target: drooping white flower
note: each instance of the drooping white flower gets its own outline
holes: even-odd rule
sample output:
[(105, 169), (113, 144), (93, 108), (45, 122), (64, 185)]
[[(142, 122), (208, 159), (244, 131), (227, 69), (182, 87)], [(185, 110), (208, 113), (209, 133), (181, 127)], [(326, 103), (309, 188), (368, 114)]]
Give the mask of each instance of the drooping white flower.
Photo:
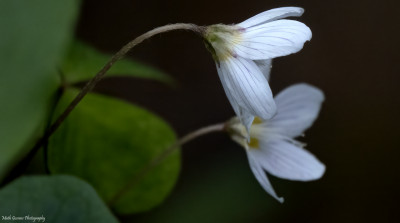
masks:
[(204, 33), (204, 39), (217, 64), (217, 70), (227, 96), (236, 114), (248, 130), (255, 116), (257, 116), (265, 120), (270, 118), (276, 113), (276, 108), (268, 82), (271, 62), (272, 58), (283, 56), (298, 52), (303, 46), (305, 42), (311, 39), (311, 30), (304, 24), (298, 21), (282, 19), (291, 16), (301, 16), (304, 11), (302, 8), (294, 7), (284, 7), (266, 11), (238, 24), (232, 25), (217, 24), (207, 27)]
[(324, 99), (323, 93), (318, 89), (306, 84), (298, 84), (290, 87), (281, 92), (274, 98), (277, 106), (277, 114), (270, 120), (262, 120), (256, 117), (253, 122), (250, 129), (250, 141), (247, 140), (247, 132), (244, 127), (237, 118), (233, 118), (230, 122), (229, 128), (232, 139), (245, 147), (251, 169), (256, 178), (264, 189), (271, 195), (282, 203), (284, 199), (277, 196), (264, 171), (265, 171), (277, 177), (290, 180), (307, 181), (319, 179), (323, 174), (325, 170), (325, 166), (313, 155), (302, 147), (305, 145), (293, 139), (302, 135), (305, 130), (309, 128), (317, 117), (322, 103)]

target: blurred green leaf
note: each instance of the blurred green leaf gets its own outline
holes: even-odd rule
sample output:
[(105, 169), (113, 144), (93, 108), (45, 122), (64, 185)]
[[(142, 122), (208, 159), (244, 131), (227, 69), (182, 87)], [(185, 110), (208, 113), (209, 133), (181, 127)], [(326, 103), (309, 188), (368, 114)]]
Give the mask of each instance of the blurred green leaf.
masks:
[[(63, 62), (61, 69), (65, 76), (67, 82), (70, 83), (85, 81), (92, 78), (108, 61), (113, 56), (111, 55), (102, 53), (90, 46), (80, 41), (75, 40), (71, 45), (68, 53)], [(112, 67), (107, 73), (106, 77), (115, 76), (128, 76), (153, 79), (172, 84), (172, 80), (168, 75), (161, 71), (150, 66), (138, 62), (131, 59), (122, 59), (114, 64)]]
[[(5, 216), (26, 217), (24, 216), (38, 217), (45, 216), (45, 222), (58, 223), (86, 223), (90, 222), (103, 223), (114, 223), (118, 222), (99, 197), (95, 190), (87, 183), (75, 177), (69, 176), (31, 176), (29, 177), (22, 177), (0, 190), (0, 216)], [(24, 219), (18, 222), (32, 222), (34, 220)], [(43, 222), (37, 220), (34, 222)]]
[[(49, 166), (52, 173), (62, 173), (76, 175), (86, 180), (94, 186), (104, 200), (108, 201), (141, 171), (147, 164), (175, 141), (175, 135), (173, 131), (164, 121), (148, 111), (119, 100), (96, 94), (88, 94), (70, 115), (57, 132), (51, 137), (48, 148)], [(180, 154), (178, 150), (150, 172), (112, 207), (119, 213), (124, 214), (146, 211), (161, 203), (170, 192), (177, 179), (180, 167)], [(62, 111), (78, 92), (74, 90), (68, 90), (60, 101), (58, 112)]]
[[(184, 169), (191, 173), (180, 179), (180, 183), (168, 199), (156, 209), (150, 212), (139, 215), (126, 217), (123, 222), (148, 223), (163, 223), (167, 222), (180, 223), (215, 223), (276, 222), (288, 213), (283, 211), (286, 204), (282, 205), (263, 190), (250, 169), (246, 154), (242, 147), (231, 142), (228, 146), (213, 152), (212, 156), (202, 154), (189, 162)], [(277, 185), (274, 178), (270, 178), (275, 186)], [(279, 187), (279, 193), (286, 196)], [(276, 219), (277, 216), (281, 218)]]
[(43, 0), (20, 1), (12, 0), (1, 0), (0, 5), (0, 65), (1, 69), (0, 80), (0, 101), (1, 105), (0, 114), (0, 181), (14, 163), (31, 148), (35, 138), (42, 134), (46, 115), (50, 103), (59, 83), (59, 79), (56, 74), (57, 66), (62, 58), (64, 50), (72, 36), (75, 21), (79, 7), (78, 1), (74, 0), (65, 1)]

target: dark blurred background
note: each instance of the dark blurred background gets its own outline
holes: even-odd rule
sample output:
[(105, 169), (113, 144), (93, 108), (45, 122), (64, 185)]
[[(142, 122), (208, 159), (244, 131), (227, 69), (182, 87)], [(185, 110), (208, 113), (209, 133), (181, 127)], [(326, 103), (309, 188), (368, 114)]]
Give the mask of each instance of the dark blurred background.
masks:
[[(399, 52), (400, 17), (398, 11), (400, 4), (396, 0), (378, 1), (367, 0), (361, 1), (272, 1), (258, 0), (236, 1), (195, 0), (189, 1), (171, 0), (167, 1), (157, 0), (142, 1), (130, 0), (107, 1), (103, 0), (85, 0), (77, 29), (77, 37), (105, 52), (114, 53), (124, 44), (139, 35), (153, 28), (170, 23), (182, 22), (209, 25), (217, 23), (237, 23), (265, 10), (285, 6), (299, 6), (305, 8), (305, 14), (299, 19), (312, 29), (313, 37), (300, 53), (274, 60), (272, 72), (271, 87), (275, 94), (291, 84), (305, 82), (319, 87), (327, 96), (319, 118), (301, 141), (307, 142), (307, 148), (326, 164), (327, 170), (322, 180), (307, 183), (287, 181), (270, 177), (278, 195), (285, 197), (284, 204), (278, 203), (260, 187), (250, 171), (244, 150), (222, 134), (208, 135), (186, 144), (183, 151), (183, 165), (180, 178), (173, 192), (162, 205), (147, 213), (121, 218), (126, 222), (294, 222), (399, 222), (399, 160), (400, 156), (399, 127), (400, 102), (398, 88), (400, 77), (398, 62)], [(128, 56), (154, 66), (170, 74), (179, 84), (174, 88), (153, 81), (116, 78), (106, 79), (97, 87), (97, 91), (122, 98), (152, 110), (170, 123), (180, 136), (203, 126), (223, 121), (234, 115), (220, 83), (213, 60), (200, 39), (190, 32), (177, 31), (157, 36), (135, 48)]]

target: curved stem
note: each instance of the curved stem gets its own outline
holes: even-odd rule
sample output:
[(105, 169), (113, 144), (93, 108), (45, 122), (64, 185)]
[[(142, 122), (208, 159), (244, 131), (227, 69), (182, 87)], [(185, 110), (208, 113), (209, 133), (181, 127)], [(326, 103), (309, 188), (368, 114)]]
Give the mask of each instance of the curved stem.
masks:
[(125, 194), (132, 188), (151, 170), (158, 165), (163, 161), (177, 149), (181, 146), (190, 141), (196, 138), (209, 133), (214, 132), (220, 132), (226, 130), (226, 122), (217, 124), (201, 128), (190, 133), (184, 136), (177, 141), (172, 145), (165, 150), (158, 156), (155, 158), (136, 175), (118, 192), (113, 196), (107, 204), (111, 207)]
[(136, 38), (121, 48), (105, 65), (82, 89), (61, 115), (58, 118), (50, 127), (48, 132), (44, 137), (45, 140), (54, 133), (69, 114), (77, 105), (89, 91), (91, 91), (94, 87), (105, 75), (108, 70), (112, 67), (114, 63), (123, 58), (131, 49), (145, 40), (155, 35), (166, 32), (179, 29), (186, 30), (190, 30), (200, 34), (203, 32), (203, 28), (199, 26), (192, 24), (179, 23), (175, 24), (171, 24), (156, 28)]
[(194, 24), (178, 23), (176, 24), (171, 24), (156, 28), (152, 30), (141, 35), (128, 43), (119, 50), (90, 81), (88, 81), (78, 94), (63, 112), (56, 120), (47, 130), (41, 138), (40, 138), (29, 152), (19, 163), (14, 169), (16, 169), (6, 177), (5, 182), (8, 182), (12, 180), (22, 174), (29, 162), (34, 156), (39, 149), (47, 142), (49, 137), (58, 129), (61, 124), (68, 116), (73, 109), (74, 109), (87, 93), (91, 91), (100, 80), (104, 77), (106, 73), (113, 65), (116, 62), (125, 56), (131, 49), (145, 40), (153, 36), (158, 34), (175, 30), (190, 30), (201, 36), (204, 31), (204, 27), (198, 26)]

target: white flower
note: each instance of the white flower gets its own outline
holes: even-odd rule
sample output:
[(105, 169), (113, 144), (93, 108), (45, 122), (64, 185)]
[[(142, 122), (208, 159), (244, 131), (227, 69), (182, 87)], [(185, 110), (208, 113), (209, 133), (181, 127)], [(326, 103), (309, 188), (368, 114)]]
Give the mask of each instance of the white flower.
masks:
[(309, 152), (301, 147), (305, 145), (293, 139), (294, 138), (302, 135), (305, 130), (310, 127), (318, 115), (324, 96), (320, 90), (307, 84), (298, 84), (290, 87), (281, 92), (274, 98), (277, 106), (277, 113), (272, 119), (265, 121), (255, 117), (250, 129), (250, 142), (247, 141), (247, 132), (244, 127), (237, 118), (231, 119), (229, 128), (232, 138), (237, 142), (246, 148), (250, 166), (256, 178), (264, 189), (275, 198), (283, 203), (283, 199), (277, 196), (264, 171), (264, 170), (277, 177), (290, 180), (306, 181), (319, 179), (323, 174), (325, 170), (325, 166), (314, 156)]
[(235, 25), (228, 25), (218, 24), (207, 27), (204, 33), (205, 41), (217, 64), (218, 73), (228, 98), (236, 114), (248, 130), (255, 116), (265, 119), (269, 119), (276, 113), (276, 108), (268, 82), (270, 68), (272, 58), (283, 56), (298, 52), (303, 46), (305, 42), (311, 39), (311, 30), (305, 25), (298, 21), (282, 19), (291, 16), (301, 16), (304, 11), (302, 8), (294, 7), (284, 7), (263, 12), (245, 21)]

